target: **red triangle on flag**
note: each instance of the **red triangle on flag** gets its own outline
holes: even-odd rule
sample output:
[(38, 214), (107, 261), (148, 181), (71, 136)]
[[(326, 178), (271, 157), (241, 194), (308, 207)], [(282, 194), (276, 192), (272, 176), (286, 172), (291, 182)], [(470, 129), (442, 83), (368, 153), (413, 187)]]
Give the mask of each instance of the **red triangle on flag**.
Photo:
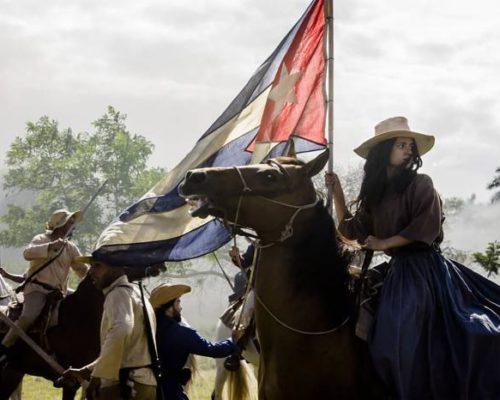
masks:
[(326, 140), (324, 135), (326, 106), (324, 90), (325, 68), (325, 54), (324, 43), (326, 26), (324, 8), (324, 0), (318, 0), (311, 8), (298, 30), (273, 80), (258, 132), (253, 142), (249, 145), (248, 150), (253, 152), (257, 146), (263, 145), (271, 150), (274, 144), (287, 141), (290, 137), (295, 136), (320, 144), (326, 144)]

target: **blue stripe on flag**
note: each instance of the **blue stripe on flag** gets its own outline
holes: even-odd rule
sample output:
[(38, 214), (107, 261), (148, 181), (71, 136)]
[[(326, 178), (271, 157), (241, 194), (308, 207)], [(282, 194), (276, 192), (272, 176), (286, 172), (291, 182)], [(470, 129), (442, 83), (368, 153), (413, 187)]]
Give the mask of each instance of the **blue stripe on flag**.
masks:
[(208, 223), (182, 236), (161, 241), (118, 245), (112, 245), (100, 247), (92, 254), (96, 259), (103, 260), (112, 265), (116, 265), (136, 267), (143, 267), (167, 260), (172, 261), (181, 261), (198, 257), (205, 255), (224, 245), (231, 239), (230, 233), (220, 221), (213, 220)]

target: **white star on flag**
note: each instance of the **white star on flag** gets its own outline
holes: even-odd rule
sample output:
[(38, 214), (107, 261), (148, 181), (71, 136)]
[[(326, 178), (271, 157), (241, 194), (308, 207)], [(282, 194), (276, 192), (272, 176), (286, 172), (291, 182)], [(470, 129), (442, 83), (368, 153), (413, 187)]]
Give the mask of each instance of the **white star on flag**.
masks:
[(301, 75), (300, 71), (290, 74), (288, 71), (285, 63), (283, 63), (282, 68), (280, 74), (279, 82), (271, 91), (268, 98), (274, 101), (274, 107), (271, 119), (275, 119), (280, 113), (285, 103), (290, 103), (294, 104), (297, 103), (297, 100), (294, 88), (297, 81)]

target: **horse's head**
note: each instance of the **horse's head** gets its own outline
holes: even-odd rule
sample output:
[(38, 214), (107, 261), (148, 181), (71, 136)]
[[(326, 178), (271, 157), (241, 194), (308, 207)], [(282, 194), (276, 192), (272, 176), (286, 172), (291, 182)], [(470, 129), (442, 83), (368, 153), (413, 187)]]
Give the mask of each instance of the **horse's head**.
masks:
[(210, 215), (223, 218), (230, 222), (262, 232), (270, 232), (283, 227), (289, 220), (294, 208), (283, 205), (300, 206), (316, 202), (316, 193), (311, 178), (321, 171), (328, 159), (328, 150), (306, 163), (293, 158), (285, 157), (276, 158), (265, 163), (237, 167), (217, 168), (202, 168), (189, 171), (179, 189), (179, 193), (195, 205), (191, 211), (191, 215), (204, 218)]

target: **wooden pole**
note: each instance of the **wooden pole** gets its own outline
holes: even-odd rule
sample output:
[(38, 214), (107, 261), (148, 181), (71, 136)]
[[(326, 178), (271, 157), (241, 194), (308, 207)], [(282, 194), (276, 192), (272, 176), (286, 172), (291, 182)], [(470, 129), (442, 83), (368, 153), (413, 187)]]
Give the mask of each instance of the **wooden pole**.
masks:
[[(327, 44), (325, 54), (326, 52), (327, 70), (327, 85), (328, 87), (326, 92), (327, 98), (326, 102), (327, 106), (327, 118), (328, 140), (328, 147), (330, 152), (330, 156), (327, 169), (328, 172), (333, 172), (334, 158), (334, 149), (333, 145), (334, 139), (334, 59), (334, 0), (325, 0), (325, 15), (327, 27)], [(332, 200), (333, 194), (330, 187), (328, 190), (328, 207), (331, 214), (333, 211), (332, 206), (333, 202)]]

